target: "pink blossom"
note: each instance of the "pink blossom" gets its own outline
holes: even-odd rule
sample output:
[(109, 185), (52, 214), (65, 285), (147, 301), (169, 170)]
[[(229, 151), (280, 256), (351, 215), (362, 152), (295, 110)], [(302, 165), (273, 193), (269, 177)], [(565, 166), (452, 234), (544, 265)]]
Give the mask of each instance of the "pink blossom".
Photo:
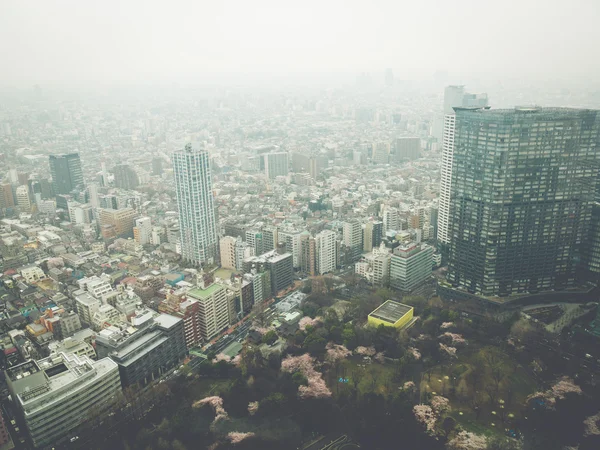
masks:
[(371, 346), (371, 347), (358, 346), (354, 351), (356, 354), (366, 356), (373, 356), (377, 353), (376, 352), (375, 348)]
[(408, 381), (403, 384), (403, 390), (407, 390), (406, 391), (410, 390), (414, 390), (416, 387), (415, 383), (411, 381)]
[(566, 395), (571, 393), (581, 395), (582, 391), (580, 387), (574, 383), (572, 379), (566, 376), (564, 376), (557, 380), (557, 382), (549, 389), (543, 392), (537, 392), (528, 396), (526, 400), (527, 401), (534, 399), (540, 399), (544, 401), (544, 406), (548, 409), (554, 409), (557, 400), (564, 399)]
[(216, 363), (222, 361), (229, 362), (231, 358), (223, 353), (218, 353), (212, 361), (214, 363)]
[(228, 419), (228, 414), (225, 410), (223, 406), (223, 399), (218, 396), (211, 396), (197, 401), (192, 404), (192, 408), (199, 408), (207, 404), (209, 404), (214, 410), (215, 414), (215, 418), (213, 424), (220, 420)]
[(598, 413), (592, 416), (588, 417), (584, 420), (585, 429), (584, 436), (596, 436), (600, 435), (600, 411)]
[(414, 347), (409, 347), (408, 350), (408, 354), (412, 356), (415, 360), (417, 360), (421, 359), (421, 353)]
[(436, 423), (437, 419), (437, 415), (429, 405), (420, 404), (413, 407), (413, 413), (418, 422), (426, 427), (427, 432), (434, 433)]
[(431, 405), (433, 409), (437, 414), (441, 414), (441, 413), (449, 410), (450, 408), (450, 403), (448, 399), (444, 397), (440, 396), (434, 396), (431, 400)]
[(421, 334), (415, 339), (419, 341), (424, 341), (430, 339), (430, 336), (426, 334)]
[(251, 432), (245, 432), (247, 433), (239, 432), (229, 432), (227, 436), (227, 439), (229, 439), (231, 443), (236, 444), (240, 442), (249, 437), (251, 437), (255, 435), (255, 433)]
[(248, 405), (248, 411), (250, 415), (255, 415), (259, 408), (259, 402), (257, 401), (253, 402), (250, 402)]
[(439, 338), (448, 338), (450, 339), (452, 344), (454, 345), (458, 344), (462, 344), (466, 342), (462, 335), (456, 333), (446, 332), (439, 336)]
[(454, 326), (454, 322), (443, 322), (440, 326), (441, 329), (447, 329), (453, 326)]
[(450, 450), (485, 450), (487, 447), (487, 438), (484, 436), (477, 435), (473, 433), (462, 430), (456, 436), (447, 443), (447, 448)]
[(298, 392), (300, 398), (323, 398), (332, 396), (331, 392), (327, 387), (322, 377), (322, 374), (314, 368), (315, 359), (307, 353), (300, 356), (292, 356), (290, 355), (283, 360), (281, 366), (282, 371), (291, 373), (300, 372), (307, 378), (308, 384), (307, 386), (299, 385)]
[(316, 317), (313, 319), (308, 316), (304, 316), (299, 322), (299, 329), (303, 331), (305, 331), (307, 326), (315, 327), (317, 325), (322, 322), (322, 318), (320, 317)]
[(344, 359), (351, 355), (353, 353), (344, 346), (336, 344), (330, 341), (327, 345), (327, 352), (326, 359), (331, 362), (335, 362), (339, 360)]
[(384, 352), (379, 352), (372, 358), (376, 361), (382, 364), (385, 363), (385, 359)]
[(454, 347), (449, 347), (442, 343), (439, 343), (440, 349), (447, 353), (449, 355), (453, 357), (456, 357), (456, 350), (458, 350)]

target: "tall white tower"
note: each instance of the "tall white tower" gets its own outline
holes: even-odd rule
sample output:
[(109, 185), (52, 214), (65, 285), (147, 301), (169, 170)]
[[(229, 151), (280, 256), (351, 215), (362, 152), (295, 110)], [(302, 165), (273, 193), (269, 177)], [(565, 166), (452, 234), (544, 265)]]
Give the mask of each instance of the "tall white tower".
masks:
[(464, 86), (447, 86), (444, 95), (444, 116), (443, 129), (442, 152), (441, 179), (438, 218), (438, 231), (437, 236), (439, 241), (444, 244), (448, 244), (450, 240), (449, 228), (450, 195), (453, 159), (456, 116), (453, 107), (484, 107), (488, 105), (488, 101), (487, 94), (469, 94), (465, 92)]
[(208, 152), (196, 144), (187, 144), (184, 149), (174, 152), (171, 157), (174, 171), (176, 194), (179, 212), (180, 242), (182, 255), (184, 259), (197, 264), (213, 263), (217, 252), (217, 238), (211, 172)]
[(316, 246), (316, 254), (317, 272), (321, 275), (334, 271), (337, 266), (337, 252), (336, 233), (330, 230), (323, 230), (315, 236)]

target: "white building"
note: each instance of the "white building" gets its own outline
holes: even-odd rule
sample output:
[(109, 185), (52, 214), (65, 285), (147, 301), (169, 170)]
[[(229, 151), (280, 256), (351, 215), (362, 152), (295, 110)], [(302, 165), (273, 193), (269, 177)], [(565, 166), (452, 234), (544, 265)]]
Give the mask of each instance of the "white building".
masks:
[(431, 277), (433, 261), (433, 248), (425, 244), (417, 244), (413, 243), (405, 246), (400, 246), (395, 248), (391, 259), (390, 278), (390, 286), (403, 292), (410, 292), (424, 283), (427, 279)]
[(347, 250), (351, 252), (354, 260), (358, 259), (362, 251), (362, 228), (361, 224), (356, 220), (348, 222), (344, 222), (343, 227), (343, 237), (344, 243), (347, 248)]
[(180, 238), (181, 252), (184, 259), (197, 264), (212, 263), (215, 259), (218, 245), (216, 229), (214, 204), (210, 164), (208, 152), (197, 145), (187, 144), (183, 150), (176, 151), (172, 155), (172, 159), (179, 216)]
[(279, 152), (275, 153), (267, 153), (263, 155), (264, 159), (264, 165), (266, 177), (270, 179), (274, 179), (278, 176), (286, 176), (288, 173), (288, 153), (284, 152)]
[(445, 88), (444, 101), (444, 117), (442, 151), (442, 159), (440, 189), (439, 209), (438, 216), (438, 229), (437, 236), (439, 241), (445, 244), (449, 243), (450, 239), (448, 227), (449, 223), (451, 181), (453, 160), (455, 129), (456, 117), (453, 107), (485, 107), (488, 103), (487, 94), (470, 94), (466, 93), (463, 86), (449, 86)]
[(29, 195), (29, 191), (27, 186), (23, 185), (16, 188), (16, 195), (17, 203), (21, 212), (31, 212), (31, 199)]
[(107, 357), (93, 362), (89, 357), (66, 353), (59, 353), (37, 361), (30, 360), (6, 370), (7, 385), (17, 412), (23, 419), (35, 447), (40, 448), (52, 445), (58, 447), (68, 439), (74, 429), (90, 418), (89, 410), (104, 414), (115, 403), (122, 388), (117, 364)]
[(228, 269), (235, 270), (237, 266), (236, 265), (236, 244), (237, 238), (230, 236), (225, 236), (219, 240), (221, 267)]
[(92, 323), (92, 317), (94, 313), (98, 310), (101, 305), (100, 300), (93, 297), (89, 293), (82, 290), (79, 290), (74, 293), (77, 312), (81, 321), (89, 325), (93, 324)]
[(316, 269), (318, 274), (322, 275), (326, 273), (333, 272), (337, 266), (337, 250), (336, 233), (330, 230), (323, 230), (315, 236), (316, 252)]
[(135, 227), (133, 229), (134, 239), (138, 244), (143, 245), (150, 244), (152, 241), (152, 235), (153, 229), (152, 225), (151, 218), (146, 216), (136, 219), (135, 223)]
[(34, 267), (29, 267), (21, 269), (21, 274), (27, 283), (33, 283), (41, 280), (47, 277), (41, 268), (36, 266), (32, 266)]

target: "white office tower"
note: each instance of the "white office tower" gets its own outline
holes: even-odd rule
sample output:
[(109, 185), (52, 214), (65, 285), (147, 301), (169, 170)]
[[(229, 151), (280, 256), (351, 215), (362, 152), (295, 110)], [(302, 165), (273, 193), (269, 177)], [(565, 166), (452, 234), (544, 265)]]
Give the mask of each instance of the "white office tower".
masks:
[(28, 187), (23, 185), (16, 188), (16, 193), (17, 203), (21, 212), (31, 212), (31, 199), (30, 199)]
[(153, 229), (152, 225), (151, 218), (146, 216), (135, 220), (135, 226), (133, 230), (134, 240), (138, 243), (142, 245), (150, 244), (152, 241), (152, 235)]
[(174, 152), (171, 157), (174, 171), (176, 194), (179, 213), (180, 240), (181, 252), (184, 259), (196, 264), (213, 263), (216, 255), (217, 247), (217, 238), (211, 172), (208, 152), (196, 144), (187, 144), (184, 149)]
[(353, 220), (348, 222), (344, 222), (343, 227), (343, 235), (344, 243), (347, 249), (351, 253), (353, 261), (359, 259), (362, 252), (362, 226), (358, 220)]
[(445, 88), (444, 101), (444, 116), (442, 150), (442, 157), (441, 176), (438, 221), (438, 240), (445, 244), (449, 243), (448, 222), (449, 218), (452, 169), (454, 145), (455, 127), (456, 116), (453, 107), (485, 107), (489, 104), (487, 94), (472, 94), (466, 93), (463, 86), (449, 86)]
[(79, 356), (71, 353), (59, 353), (37, 361), (31, 360), (7, 369), (6, 374), (7, 385), (17, 412), (23, 419), (35, 447), (42, 448), (51, 445), (61, 449), (65, 445), (75, 429), (90, 418), (90, 411), (100, 414), (108, 413), (109, 407), (115, 403), (121, 390), (120, 376), (117, 364), (108, 357), (95, 361), (83, 355)]
[(231, 236), (225, 236), (220, 239), (220, 251), (221, 267), (227, 269), (236, 270), (236, 243), (237, 239)]
[(400, 222), (400, 215), (398, 209), (394, 208), (387, 207), (383, 212), (383, 224), (384, 232), (391, 231), (389, 230), (398, 231), (401, 229)]
[(325, 230), (315, 235), (316, 247), (316, 258), (317, 272), (321, 275), (335, 271), (337, 264), (337, 252), (336, 233), (329, 230)]

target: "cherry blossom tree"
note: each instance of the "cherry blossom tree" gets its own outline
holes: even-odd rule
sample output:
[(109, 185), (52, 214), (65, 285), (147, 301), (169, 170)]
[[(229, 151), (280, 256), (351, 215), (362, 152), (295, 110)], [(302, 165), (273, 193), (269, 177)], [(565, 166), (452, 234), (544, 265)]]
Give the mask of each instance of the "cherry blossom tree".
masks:
[(440, 326), (441, 329), (447, 329), (453, 326), (454, 326), (454, 322), (443, 322)]
[(311, 326), (314, 327), (322, 322), (322, 318), (320, 317), (316, 317), (313, 319), (308, 316), (304, 316), (299, 322), (299, 329), (303, 331), (305, 331), (307, 326)]
[(441, 350), (448, 354), (448, 355), (452, 357), (456, 357), (456, 347), (451, 347), (446, 345), (442, 343), (439, 343), (440, 349)]
[(369, 347), (362, 346), (358, 346), (354, 351), (356, 354), (364, 356), (373, 356), (377, 353), (376, 352), (375, 348), (371, 346)]
[(416, 387), (415, 383), (411, 381), (408, 381), (403, 384), (403, 390), (406, 391), (412, 391), (416, 389)]
[(447, 332), (446, 332), (441, 335), (437, 338), (446, 338), (450, 340), (453, 346), (454, 345), (460, 344), (464, 344), (467, 342), (466, 341), (463, 337), (463, 336), (457, 333)]
[(456, 436), (447, 443), (446, 446), (448, 450), (483, 450), (487, 449), (487, 438), (484, 436), (477, 435), (473, 433), (462, 430)]
[(580, 387), (574, 383), (574, 382), (570, 377), (564, 376), (557, 380), (555, 384), (549, 389), (545, 391), (540, 391), (530, 395), (527, 397), (527, 401), (538, 399), (543, 401), (543, 406), (549, 409), (554, 409), (557, 402), (555, 401), (565, 399), (567, 394), (572, 394), (581, 395), (582, 391)]
[(250, 402), (248, 405), (248, 411), (251, 416), (255, 415), (259, 408), (259, 402), (257, 401), (253, 401), (255, 402)]
[(414, 347), (409, 347), (407, 350), (409, 355), (416, 360), (420, 360), (421, 358), (421, 353)]
[(255, 435), (255, 433), (251, 432), (230, 432), (227, 434), (227, 438), (232, 444), (236, 444), (241, 442), (246, 439)]
[(373, 358), (376, 361), (382, 364), (385, 363), (385, 359), (384, 352), (377, 352)]
[(223, 406), (223, 399), (218, 396), (211, 396), (197, 401), (192, 404), (192, 408), (200, 408), (205, 405), (210, 405), (213, 409), (215, 413), (215, 419), (213, 420), (213, 424), (221, 420), (225, 420), (229, 418), (228, 414), (225, 410)]
[(596, 414), (588, 417), (583, 422), (585, 427), (584, 436), (600, 436), (600, 411)]
[(300, 372), (305, 376), (308, 382), (306, 386), (304, 385), (299, 386), (298, 391), (299, 397), (304, 399), (309, 398), (322, 398), (331, 397), (332, 394), (322, 377), (322, 374), (315, 369), (315, 359), (307, 353), (300, 356), (292, 356), (290, 355), (283, 360), (281, 366), (282, 371), (291, 373)]
[(329, 342), (326, 347), (327, 351), (326, 359), (331, 362), (335, 362), (346, 358), (353, 353), (344, 346), (336, 344), (332, 342)]
[(417, 421), (426, 427), (427, 432), (431, 434), (435, 433), (435, 426), (438, 418), (431, 406), (423, 404), (413, 406), (413, 413)]
[(435, 412), (439, 415), (444, 412), (450, 410), (450, 403), (448, 399), (444, 397), (440, 396), (433, 396), (431, 400), (431, 406)]

